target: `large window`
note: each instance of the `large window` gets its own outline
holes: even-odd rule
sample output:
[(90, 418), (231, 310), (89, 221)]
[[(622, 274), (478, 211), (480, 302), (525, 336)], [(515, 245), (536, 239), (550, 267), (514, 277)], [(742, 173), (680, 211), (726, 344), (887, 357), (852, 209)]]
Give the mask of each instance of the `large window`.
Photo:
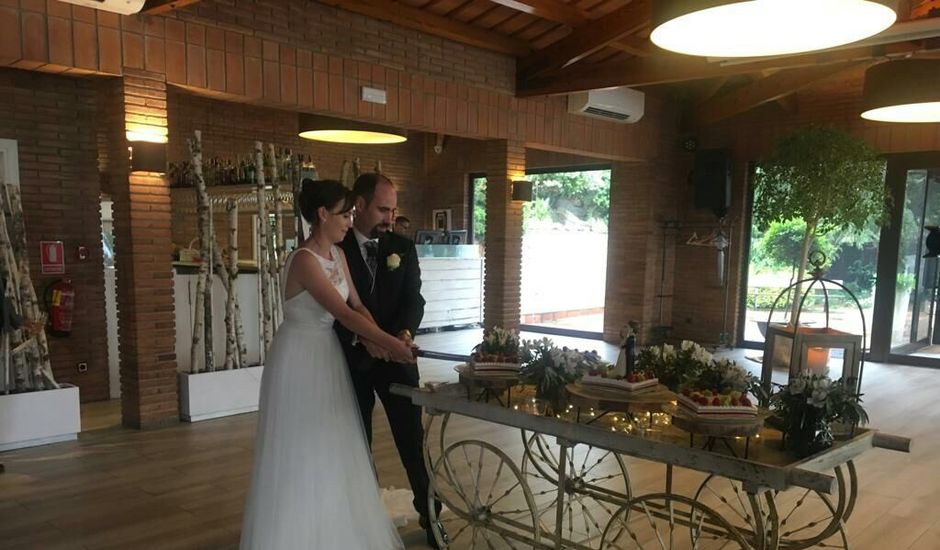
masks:
[[(799, 261), (806, 224), (800, 218), (773, 223), (763, 230), (752, 224), (744, 309), (745, 313), (743, 336), (746, 344), (762, 345), (770, 308), (783, 290), (797, 281)], [(827, 260), (824, 266), (825, 277), (843, 284), (857, 297), (863, 309), (869, 341), (871, 337), (872, 319), (880, 229), (874, 222), (860, 231), (854, 229), (834, 230), (817, 235), (809, 249), (824, 252)], [(857, 307), (848, 294), (836, 288), (829, 288), (830, 325), (836, 328), (862, 335), (862, 322)], [(824, 326), (826, 322), (824, 305), (826, 297), (818, 284), (810, 293), (800, 317), (800, 323), (812, 326)], [(789, 320), (794, 312), (792, 295), (784, 295), (777, 305), (774, 322)], [(809, 278), (812, 267), (808, 265), (804, 277)], [(755, 204), (761, 200), (760, 196), (754, 196)]]
[[(526, 178), (533, 183), (534, 200), (525, 204), (523, 212), (523, 236), (521, 321), (524, 325), (582, 332), (599, 333), (603, 331), (610, 187), (610, 169), (529, 173)], [(473, 192), (473, 238), (476, 243), (485, 243), (486, 211), (486, 177), (477, 176), (470, 179)]]

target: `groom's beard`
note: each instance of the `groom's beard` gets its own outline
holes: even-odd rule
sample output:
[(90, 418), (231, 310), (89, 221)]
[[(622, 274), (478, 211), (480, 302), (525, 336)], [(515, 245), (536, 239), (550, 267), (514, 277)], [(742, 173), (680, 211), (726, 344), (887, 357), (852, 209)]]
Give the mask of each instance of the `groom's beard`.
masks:
[(390, 232), (390, 226), (383, 224), (375, 227), (371, 232), (369, 236), (371, 238), (379, 238), (382, 234)]

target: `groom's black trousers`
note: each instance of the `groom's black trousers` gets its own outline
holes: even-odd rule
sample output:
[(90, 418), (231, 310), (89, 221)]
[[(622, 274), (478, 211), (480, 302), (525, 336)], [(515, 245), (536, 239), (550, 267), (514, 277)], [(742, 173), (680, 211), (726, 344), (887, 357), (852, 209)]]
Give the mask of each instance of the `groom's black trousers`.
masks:
[(429, 478), (423, 456), (423, 440), (422, 411), (420, 407), (413, 405), (411, 399), (390, 393), (390, 386), (395, 383), (413, 387), (419, 387), (419, 377), (417, 365), (409, 365), (373, 360), (368, 368), (350, 368), (351, 375), (370, 448), (372, 441), (372, 417), (376, 393), (382, 402), (387, 416), (394, 440), (414, 494), (414, 505), (417, 512), (424, 518), (428, 518), (428, 492)]

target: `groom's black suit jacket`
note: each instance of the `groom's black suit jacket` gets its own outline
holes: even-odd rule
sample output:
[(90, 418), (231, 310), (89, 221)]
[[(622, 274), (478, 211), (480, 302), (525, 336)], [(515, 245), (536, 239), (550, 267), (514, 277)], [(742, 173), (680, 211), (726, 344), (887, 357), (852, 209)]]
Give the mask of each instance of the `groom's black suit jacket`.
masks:
[[(346, 356), (367, 439), (370, 445), (372, 440), (372, 415), (376, 394), (382, 400), (396, 446), (407, 473), (414, 495), (414, 506), (426, 525), (429, 516), (428, 479), (422, 447), (423, 442), (422, 411), (409, 398), (392, 394), (389, 387), (396, 383), (418, 388), (420, 382), (417, 365), (394, 363), (373, 359), (362, 345), (352, 345), (354, 335), (337, 322), (336, 330)], [(365, 307), (369, 309), (380, 328), (394, 335), (407, 328), (413, 335), (423, 319), (425, 302), (421, 294), (421, 278), (415, 244), (409, 240), (393, 233), (382, 234), (378, 239), (376, 275), (374, 284), (354, 233), (351, 229), (340, 245), (346, 257), (352, 281)], [(396, 253), (400, 259), (399, 266), (393, 269), (389, 265), (389, 257)]]
[[(352, 228), (340, 245), (346, 257), (353, 283), (363, 303), (373, 316), (379, 327), (395, 336), (405, 328), (414, 335), (423, 318), (425, 301), (421, 295), (421, 278), (416, 249), (412, 241), (393, 233), (382, 233), (378, 239), (376, 276), (374, 285)], [(370, 368), (372, 361), (362, 345), (353, 346), (353, 333), (337, 322), (336, 330), (351, 368), (356, 369)], [(393, 269), (389, 267), (389, 257), (396, 253), (400, 259), (398, 267)]]

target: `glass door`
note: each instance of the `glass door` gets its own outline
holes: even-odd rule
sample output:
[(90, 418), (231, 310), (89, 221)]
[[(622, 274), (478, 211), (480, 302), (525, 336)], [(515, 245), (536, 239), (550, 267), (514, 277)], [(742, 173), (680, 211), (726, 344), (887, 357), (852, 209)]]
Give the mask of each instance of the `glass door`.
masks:
[(940, 366), (940, 307), (938, 303), (938, 258), (927, 249), (928, 228), (940, 226), (940, 154), (899, 156), (889, 159), (887, 181), (893, 197), (891, 223), (882, 232), (882, 243), (878, 274), (878, 285), (873, 326), (872, 355), (874, 359), (905, 364)]
[[(895, 308), (892, 322), (891, 353), (905, 354), (929, 352), (931, 347), (939, 343), (935, 335), (937, 307), (937, 257), (927, 257), (925, 228), (937, 225), (940, 221), (940, 170), (912, 169), (905, 172), (905, 194), (895, 279)], [(935, 351), (940, 352), (940, 346)]]

